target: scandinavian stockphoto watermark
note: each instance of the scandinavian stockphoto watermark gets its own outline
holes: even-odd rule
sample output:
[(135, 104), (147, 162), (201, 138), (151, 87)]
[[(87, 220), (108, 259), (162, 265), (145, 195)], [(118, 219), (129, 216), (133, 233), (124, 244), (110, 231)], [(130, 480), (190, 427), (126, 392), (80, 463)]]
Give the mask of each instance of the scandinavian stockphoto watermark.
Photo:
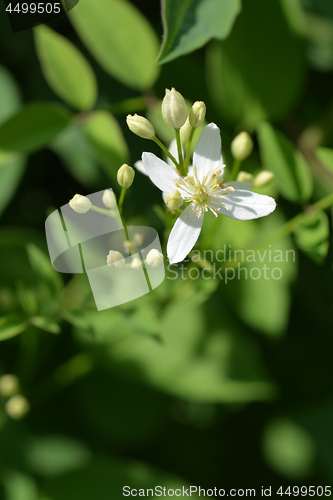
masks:
[[(280, 280), (283, 276), (283, 270), (280, 264), (288, 262), (296, 262), (296, 252), (292, 249), (288, 250), (272, 249), (271, 245), (264, 250), (254, 249), (242, 250), (244, 249), (233, 250), (231, 245), (225, 245), (221, 248), (214, 252), (211, 250), (205, 250), (201, 252), (198, 250), (191, 251), (190, 258), (185, 259), (181, 264), (177, 266), (168, 264), (167, 269), (168, 271), (167, 278), (171, 280), (181, 279), (186, 280), (196, 280), (200, 278), (205, 280), (218, 279), (222, 281), (227, 285), (229, 281), (238, 280), (257, 280), (261, 279), (268, 280)], [(188, 266), (190, 261), (199, 264), (192, 267)]]

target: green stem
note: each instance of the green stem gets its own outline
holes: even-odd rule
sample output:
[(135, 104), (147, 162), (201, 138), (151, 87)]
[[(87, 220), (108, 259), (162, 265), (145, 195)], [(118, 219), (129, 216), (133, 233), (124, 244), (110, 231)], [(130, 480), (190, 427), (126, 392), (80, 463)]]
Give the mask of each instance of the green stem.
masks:
[(184, 161), (182, 152), (182, 148), (180, 136), (180, 129), (175, 129), (177, 145), (178, 154), (179, 162), (179, 168), (181, 173), (183, 174), (184, 166)]
[(238, 174), (241, 163), (241, 160), (235, 160), (233, 165), (232, 170), (229, 177), (228, 182), (233, 181), (235, 180)]
[(111, 210), (101, 208), (93, 205), (90, 208), (90, 209), (99, 213), (107, 215), (111, 217), (112, 217), (112, 215), (110, 211)]
[(123, 225), (125, 233), (125, 235), (127, 242), (128, 250), (130, 256), (132, 253), (130, 242), (128, 230), (126, 223), (122, 215), (121, 214), (121, 218)]
[(187, 144), (187, 148), (186, 153), (184, 165), (184, 175), (187, 175), (189, 166), (190, 153), (191, 149), (191, 145), (195, 130), (195, 128), (192, 128), (189, 139)]
[(153, 140), (162, 150), (171, 160), (175, 165), (179, 170), (180, 166), (179, 164), (173, 156), (163, 144), (156, 136), (151, 139), (152, 140)]
[(126, 188), (123, 187), (121, 193), (118, 204), (119, 215), (120, 214), (121, 216), (122, 212), (123, 204), (126, 192)]

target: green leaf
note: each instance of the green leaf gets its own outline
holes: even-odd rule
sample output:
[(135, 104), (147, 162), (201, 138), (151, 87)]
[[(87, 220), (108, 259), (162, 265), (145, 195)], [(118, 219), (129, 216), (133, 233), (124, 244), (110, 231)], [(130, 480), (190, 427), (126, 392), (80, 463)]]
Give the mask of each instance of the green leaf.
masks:
[(97, 111), (92, 113), (88, 120), (85, 128), (85, 132), (90, 142), (102, 163), (107, 173), (113, 177), (111, 178), (116, 178), (117, 172), (121, 165), (127, 161), (129, 157), (129, 152), (120, 127), (116, 119), (107, 111)]
[(129, 2), (125, 0), (99, 0), (98, 2), (92, 1), (82, 1), (70, 12), (69, 17), (80, 37), (96, 59), (109, 74), (129, 87), (142, 90), (150, 88), (156, 80), (159, 72), (158, 67), (153, 65), (158, 51), (158, 41), (155, 33), (145, 17)]
[(269, 123), (261, 123), (258, 128), (258, 137), (262, 162), (265, 169), (270, 170), (274, 173), (276, 181), (283, 196), (291, 201), (301, 203), (309, 199), (312, 193), (313, 186), (313, 182), (311, 173), (307, 163), (299, 151), (297, 151), (293, 145), (281, 132), (276, 130)]
[(316, 149), (315, 154), (322, 163), (327, 167), (329, 171), (333, 174), (333, 149), (321, 147)]
[(327, 255), (329, 247), (329, 237), (330, 233), (328, 216), (325, 212), (320, 211), (312, 214), (305, 214), (295, 231), (295, 240), (298, 247), (310, 258), (318, 264), (322, 264), (324, 261)]
[(42, 25), (34, 29), (36, 50), (38, 55), (44, 77), (55, 93), (68, 104), (79, 110), (89, 110), (94, 104), (97, 97), (97, 82), (93, 71), (89, 63), (80, 51), (70, 41), (47, 26)]
[(27, 250), (30, 264), (36, 276), (42, 283), (46, 284), (52, 295), (57, 296), (63, 286), (62, 278), (60, 273), (56, 272), (53, 268), (51, 264), (50, 258), (35, 245), (31, 243), (27, 245)]
[(19, 472), (14, 471), (10, 471), (5, 474), (4, 481), (4, 486), (6, 493), (6, 500), (39, 500), (39, 494), (37, 486), (34, 481), (32, 477), (26, 475)]
[(44, 331), (46, 331), (55, 334), (59, 334), (61, 331), (59, 324), (52, 319), (47, 317), (39, 316), (34, 316), (29, 319), (30, 323), (36, 327)]
[(6, 340), (11, 338), (25, 331), (27, 327), (27, 323), (22, 315), (16, 314), (10, 314), (0, 318), (0, 341)]
[(16, 82), (9, 71), (4, 67), (0, 65), (0, 123), (6, 121), (11, 115), (17, 111), (20, 105), (20, 94), (19, 89)]
[(48, 435), (37, 437), (31, 439), (26, 448), (26, 455), (25, 460), (31, 470), (39, 475), (50, 477), (58, 476), (64, 473), (84, 466), (90, 458), (90, 452), (84, 444), (71, 438), (57, 435)]
[(213, 101), (223, 117), (238, 126), (253, 129), (260, 120), (267, 119), (278, 119), (284, 116), (299, 97), (304, 78), (304, 50), (301, 40), (292, 33), (283, 14), (279, 0), (252, 0), (243, 2), (243, 8), (235, 23), (231, 35), (222, 42), (214, 42), (209, 48), (207, 55), (207, 73), (206, 77)]
[(66, 108), (59, 105), (48, 103), (33, 103), (25, 106), (15, 115), (0, 126), (0, 148), (10, 151), (32, 151), (40, 148), (46, 145), (50, 140), (64, 129), (70, 123), (70, 114)]
[(98, 158), (84, 131), (85, 124), (74, 122), (56, 137), (49, 147), (58, 155), (73, 178), (88, 188), (97, 187), (105, 184), (101, 171)]
[(158, 57), (158, 62), (165, 63), (199, 48), (206, 44), (211, 38), (224, 39), (229, 35), (235, 19), (241, 8), (240, 0), (198, 0), (200, 1), (190, 0), (181, 1), (177, 0), (162, 0), (162, 14), (164, 30), (163, 42)]
[(26, 160), (24, 156), (18, 155), (9, 154), (5, 154), (0, 151), (0, 214), (4, 211), (6, 207), (11, 200), (16, 191), (24, 172), (26, 164)]
[(284, 476), (288, 478), (297, 479), (301, 479), (308, 476), (313, 471), (316, 455), (316, 451), (315, 444), (310, 434), (291, 420), (287, 418), (277, 418), (269, 423), (265, 430), (263, 442), (263, 448), (264, 454), (271, 467)]

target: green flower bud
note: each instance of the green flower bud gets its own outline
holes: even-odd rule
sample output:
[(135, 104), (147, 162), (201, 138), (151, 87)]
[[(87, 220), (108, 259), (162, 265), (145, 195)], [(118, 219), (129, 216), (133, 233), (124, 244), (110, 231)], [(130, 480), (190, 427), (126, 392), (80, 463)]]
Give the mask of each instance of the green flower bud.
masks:
[(164, 200), (168, 208), (172, 210), (176, 210), (178, 208), (182, 205), (184, 201), (178, 190), (174, 190), (164, 195)]
[(122, 269), (125, 265), (125, 259), (123, 255), (118, 251), (110, 250), (108, 255), (107, 258), (107, 265), (114, 268), (118, 269)]
[(186, 103), (184, 97), (178, 92), (173, 88), (171, 90), (167, 89), (166, 90), (165, 96), (162, 102), (162, 115), (165, 122), (170, 126), (174, 128), (179, 129), (185, 124), (188, 114)]
[(189, 117), (187, 117), (187, 119), (184, 125), (181, 127), (180, 132), (180, 137), (182, 144), (186, 144), (188, 142), (192, 128), (191, 123), (190, 125)]
[(156, 249), (151, 249), (153, 250), (150, 250), (146, 258), (146, 262), (148, 266), (153, 267), (157, 267), (162, 263), (164, 258), (162, 254)]
[(127, 165), (128, 164), (123, 164), (120, 168), (117, 173), (117, 180), (120, 186), (127, 189), (128, 188), (132, 185), (134, 179), (135, 173), (134, 169)]
[(253, 184), (256, 187), (261, 187), (265, 186), (270, 183), (274, 176), (274, 173), (266, 170), (262, 170), (254, 179)]
[(70, 207), (76, 212), (81, 214), (86, 213), (90, 209), (92, 205), (91, 201), (87, 197), (82, 195), (76, 194), (69, 203)]
[(129, 114), (126, 118), (127, 125), (132, 132), (140, 137), (147, 139), (151, 139), (155, 137), (155, 131), (153, 125), (144, 117), (136, 114), (133, 116)]
[(8, 415), (13, 419), (18, 420), (24, 417), (28, 412), (30, 408), (30, 407), (29, 403), (25, 397), (19, 394), (13, 396), (6, 402), (5, 406), (5, 410)]
[(114, 194), (113, 192), (109, 190), (105, 190), (103, 195), (102, 200), (104, 204), (107, 208), (112, 209), (116, 207), (117, 205), (116, 199)]
[(190, 111), (189, 118), (190, 123), (193, 128), (196, 128), (200, 126), (204, 122), (206, 114), (206, 107), (205, 103), (201, 101), (196, 101), (193, 105)]
[(232, 154), (235, 159), (241, 161), (245, 160), (251, 153), (253, 149), (253, 142), (250, 136), (247, 132), (242, 132), (236, 136), (232, 142), (231, 147)]
[(253, 183), (253, 175), (244, 171), (240, 171), (237, 176), (236, 180), (242, 182), (246, 182)]

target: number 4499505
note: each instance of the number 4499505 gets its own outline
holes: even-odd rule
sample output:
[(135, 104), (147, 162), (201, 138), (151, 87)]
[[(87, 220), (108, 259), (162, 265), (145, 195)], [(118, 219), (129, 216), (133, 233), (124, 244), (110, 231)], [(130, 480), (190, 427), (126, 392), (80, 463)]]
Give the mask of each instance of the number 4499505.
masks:
[(282, 486), (277, 490), (277, 495), (281, 495), (281, 497), (285, 495), (288, 496), (318, 496), (316, 497), (327, 496), (325, 497), (331, 496), (331, 486), (316, 486), (318, 487), (312, 486), (303, 486), (301, 487), (295, 486), (291, 488), (290, 486), (284, 490)]
[(41, 14), (46, 13), (50, 14), (53, 13), (57, 14), (61, 12), (61, 6), (60, 2), (52, 3), (29, 3), (31, 4), (26, 3), (17, 3), (13, 8), (11, 3), (6, 7), (6, 11), (11, 14), (12, 13), (34, 14), (37, 13)]

